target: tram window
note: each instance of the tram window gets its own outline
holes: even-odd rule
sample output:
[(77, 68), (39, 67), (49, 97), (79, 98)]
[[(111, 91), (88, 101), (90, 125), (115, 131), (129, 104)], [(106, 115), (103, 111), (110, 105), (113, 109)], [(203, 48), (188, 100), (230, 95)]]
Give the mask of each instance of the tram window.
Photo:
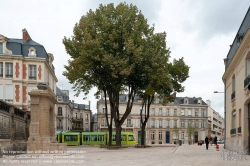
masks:
[(126, 136), (124, 135), (121, 136), (122, 141), (126, 141)]
[(64, 138), (65, 141), (78, 141), (77, 135), (65, 135)]
[(95, 135), (91, 136), (91, 141), (97, 141), (97, 137), (98, 136)]
[(129, 135), (128, 138), (129, 141), (134, 141), (134, 139), (133, 135)]
[(116, 135), (112, 135), (112, 141), (116, 141)]
[(90, 136), (88, 135), (84, 135), (83, 139), (85, 139), (82, 141), (90, 141)]
[(104, 141), (104, 135), (99, 135), (98, 137), (98, 141)]

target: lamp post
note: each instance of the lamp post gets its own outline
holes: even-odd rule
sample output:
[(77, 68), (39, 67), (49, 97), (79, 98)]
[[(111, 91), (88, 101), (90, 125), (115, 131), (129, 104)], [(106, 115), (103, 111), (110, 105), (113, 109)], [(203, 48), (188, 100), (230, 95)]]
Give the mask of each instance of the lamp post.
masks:
[(224, 93), (224, 149), (226, 149), (226, 94), (227, 93), (223, 92), (214, 91), (214, 93)]

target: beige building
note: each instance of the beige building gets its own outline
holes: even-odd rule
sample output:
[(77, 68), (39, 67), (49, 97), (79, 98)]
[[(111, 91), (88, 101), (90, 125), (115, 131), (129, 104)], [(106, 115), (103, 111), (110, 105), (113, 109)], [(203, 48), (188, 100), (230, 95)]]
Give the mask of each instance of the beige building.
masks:
[(58, 81), (55, 75), (55, 69), (52, 63), (54, 59), (54, 55), (47, 53), (43, 45), (39, 44), (33, 40), (31, 38), (26, 29), (23, 29), (22, 32), (23, 39), (16, 39), (10, 38), (0, 35), (0, 99), (14, 105), (19, 108), (25, 110), (29, 110), (30, 104), (30, 96), (27, 94), (33, 89), (37, 89), (37, 83), (40, 82), (46, 83), (52, 90), (55, 94), (56, 88), (56, 82)]
[(226, 136), (225, 145), (226, 149), (234, 149), (247, 150), (249, 154), (250, 138), (250, 94), (249, 92), (250, 86), (250, 32), (249, 28), (250, 22), (250, 10), (248, 9), (244, 19), (236, 35), (228, 53), (227, 58), (224, 60), (225, 64), (225, 72), (222, 78), (225, 85), (225, 103), (226, 109), (225, 116), (226, 120), (225, 125), (225, 138)]
[(222, 133), (224, 126), (224, 118), (222, 118), (222, 116), (217, 112), (211, 108), (211, 102), (212, 101), (208, 100), (206, 102), (208, 106), (208, 136), (214, 138), (216, 136), (218, 140), (223, 140), (224, 138)]
[[(174, 143), (175, 140), (179, 138), (184, 143), (188, 143), (187, 129), (189, 125), (196, 127), (194, 135), (192, 139), (196, 142), (199, 140), (204, 140), (208, 132), (208, 121), (207, 117), (208, 107), (206, 103), (200, 98), (180, 97), (176, 97), (175, 101), (164, 106), (160, 104), (157, 100), (151, 105), (150, 112), (150, 118), (147, 123), (146, 130), (146, 144), (165, 144)], [(131, 113), (125, 121), (122, 127), (122, 131), (129, 131), (134, 133), (136, 141), (140, 142), (140, 137), (141, 132), (140, 119), (141, 101), (139, 99), (135, 99)], [(97, 103), (97, 123), (98, 131), (108, 131), (105, 115), (106, 108), (105, 107), (104, 98), (101, 98)], [(126, 107), (127, 95), (120, 95), (120, 114), (124, 114)], [(173, 131), (173, 127), (176, 126), (181, 129), (177, 135)], [(115, 132), (115, 127), (113, 124), (113, 128)], [(108, 106), (108, 114), (110, 110)]]

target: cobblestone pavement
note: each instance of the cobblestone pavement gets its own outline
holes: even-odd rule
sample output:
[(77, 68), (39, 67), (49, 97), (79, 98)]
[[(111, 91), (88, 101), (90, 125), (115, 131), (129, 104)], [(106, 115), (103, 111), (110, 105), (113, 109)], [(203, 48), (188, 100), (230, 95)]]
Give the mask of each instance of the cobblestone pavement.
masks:
[[(242, 166), (249, 166), (250, 160), (250, 155), (242, 156), (235, 153), (223, 154), (223, 149), (220, 149), (220, 151), (216, 151), (215, 146), (210, 147), (207, 151), (204, 146), (190, 145), (183, 145), (178, 147), (172, 147), (168, 146), (162, 147), (140, 148), (125, 148), (117, 150), (108, 150), (103, 148), (88, 146), (68, 147), (67, 153), (61, 154), (58, 153), (54, 154), (49, 154), (45, 153), (41, 154), (27, 154), (8, 156), (14, 158), (7, 158), (7, 156), (3, 156), (0, 160), (0, 166), (10, 166), (14, 165), (23, 166), (44, 165), (48, 166), (57, 165), (64, 166), (71, 164), (77, 165), (102, 166), (169, 166), (214, 166), (233, 166), (237, 165)], [(229, 159), (233, 159), (238, 158), (234, 160), (226, 160)]]

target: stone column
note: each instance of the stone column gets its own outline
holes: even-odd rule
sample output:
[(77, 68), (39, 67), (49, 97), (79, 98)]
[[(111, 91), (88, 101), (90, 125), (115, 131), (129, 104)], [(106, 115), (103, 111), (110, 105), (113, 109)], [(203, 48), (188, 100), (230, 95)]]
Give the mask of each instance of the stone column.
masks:
[(29, 93), (31, 100), (31, 105), (30, 110), (31, 120), (29, 130), (30, 128), (29, 137), (27, 143), (27, 151), (40, 151), (61, 150), (65, 150), (66, 148), (66, 144), (59, 143), (55, 143), (56, 136), (55, 133), (55, 118), (54, 107), (57, 102), (55, 94), (52, 92), (50, 88), (49, 89), (43, 90), (33, 90)]

